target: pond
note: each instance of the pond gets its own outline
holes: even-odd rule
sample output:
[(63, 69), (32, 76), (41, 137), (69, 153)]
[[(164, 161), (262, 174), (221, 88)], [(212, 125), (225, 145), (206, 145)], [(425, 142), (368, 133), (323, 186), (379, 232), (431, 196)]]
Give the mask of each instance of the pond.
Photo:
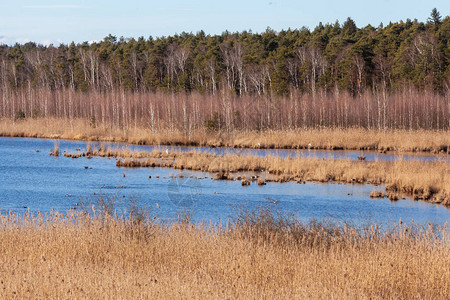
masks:
[[(450, 220), (450, 210), (442, 206), (408, 199), (392, 202), (386, 199), (370, 199), (369, 195), (372, 190), (384, 190), (383, 186), (349, 184), (287, 183), (269, 183), (264, 186), (251, 185), (243, 188), (239, 181), (216, 181), (211, 179), (212, 174), (159, 168), (147, 168), (129, 169), (116, 167), (114, 159), (96, 157), (92, 158), (69, 159), (63, 156), (55, 157), (48, 155), (54, 144), (52, 140), (17, 138), (0, 138), (0, 209), (3, 214), (7, 211), (24, 212), (28, 210), (46, 212), (53, 210), (64, 212), (70, 209), (79, 209), (79, 203), (100, 194), (104, 196), (115, 197), (119, 208), (126, 209), (128, 198), (133, 197), (141, 204), (146, 206), (162, 220), (174, 220), (185, 211), (191, 212), (194, 221), (212, 222), (227, 221), (239, 208), (252, 209), (263, 206), (271, 206), (283, 213), (292, 214), (302, 220), (319, 219), (349, 220), (356, 222), (371, 220), (381, 223), (412, 222), (420, 224), (432, 223), (441, 224)], [(77, 149), (86, 150), (86, 142), (60, 140), (60, 149), (73, 152)], [(129, 146), (133, 149), (151, 149), (153, 147)]]

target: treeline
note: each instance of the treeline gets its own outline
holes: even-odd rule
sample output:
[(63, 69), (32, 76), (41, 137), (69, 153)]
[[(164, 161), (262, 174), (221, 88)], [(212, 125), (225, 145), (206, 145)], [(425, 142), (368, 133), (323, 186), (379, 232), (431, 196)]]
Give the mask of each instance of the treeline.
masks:
[(224, 32), (220, 35), (207, 35), (202, 31), (195, 33), (183, 33), (168, 37), (128, 39), (115, 37), (110, 35), (100, 42), (52, 46), (47, 47), (33, 43), (0, 46), (0, 88), (4, 97), (18, 90), (42, 89), (55, 90), (67, 89), (84, 92), (104, 92), (121, 90), (135, 92), (197, 92), (203, 94), (216, 94), (223, 91), (239, 96), (248, 95), (287, 96), (294, 93), (311, 95), (344, 92), (354, 97), (363, 96), (367, 91), (373, 94), (403, 92), (405, 87), (444, 94), (450, 92), (450, 16), (442, 18), (437, 10), (433, 11), (427, 22), (407, 20), (376, 27), (370, 25), (359, 29), (350, 17), (342, 24), (319, 24), (313, 31), (306, 28), (284, 30), (279, 32), (269, 29), (262, 33), (243, 32), (237, 33)]

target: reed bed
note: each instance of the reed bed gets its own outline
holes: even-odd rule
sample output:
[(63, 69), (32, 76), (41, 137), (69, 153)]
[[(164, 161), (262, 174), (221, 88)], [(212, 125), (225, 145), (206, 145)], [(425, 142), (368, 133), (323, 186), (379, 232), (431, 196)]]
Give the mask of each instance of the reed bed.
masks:
[(65, 214), (55, 212), (45, 215), (31, 213), (21, 214), (8, 213), (0, 215), (0, 297), (4, 299), (18, 298), (89, 299), (173, 299), (260, 298), (283, 299), (299, 298), (330, 299), (447, 299), (450, 294), (450, 245), (447, 227), (430, 226), (426, 228), (398, 225), (384, 232), (376, 226), (337, 225), (315, 222), (304, 224), (291, 217), (280, 216), (267, 208), (252, 212), (242, 212), (228, 224), (216, 225), (192, 224), (187, 217), (169, 225), (147, 219), (137, 221), (133, 217), (120, 218), (103, 210), (90, 214), (70, 211)]
[[(190, 170), (215, 173), (215, 179), (224, 180), (241, 180), (240, 175), (245, 175), (250, 172), (259, 176), (252, 176), (254, 181), (262, 180), (266, 182), (274, 181), (281, 182), (294, 181), (301, 183), (306, 181), (372, 184), (378, 185), (385, 184), (389, 199), (398, 199), (403, 194), (413, 196), (415, 200), (423, 200), (450, 206), (450, 164), (445, 161), (426, 162), (397, 160), (392, 162), (386, 161), (374, 161), (328, 160), (316, 158), (294, 157), (283, 158), (270, 156), (262, 157), (250, 155), (244, 156), (233, 154), (227, 154), (223, 156), (195, 151), (187, 152), (162, 151), (156, 150), (151, 152), (139, 151), (131, 151), (125, 148), (119, 149), (101, 147), (84, 153), (66, 153), (65, 156), (75, 158), (86, 156), (113, 157), (117, 158), (116, 166), (121, 167), (167, 167), (182, 170)], [(250, 183), (244, 177), (245, 185)]]
[(244, 130), (236, 130), (229, 132), (211, 132), (202, 128), (187, 137), (182, 130), (163, 129), (156, 131), (142, 127), (131, 128), (125, 131), (115, 127), (92, 127), (89, 119), (75, 119), (71, 120), (56, 118), (45, 119), (41, 118), (35, 119), (30, 118), (13, 123), (10, 119), (0, 119), (0, 136), (15, 137), (28, 137), (58, 139), (122, 142), (131, 144), (152, 145), (174, 145), (243, 148), (272, 149), (315, 149), (338, 150), (367, 150), (383, 152), (426, 152), (432, 154), (450, 155), (450, 132), (443, 130), (380, 130), (357, 128), (344, 129), (340, 128), (303, 129), (269, 130), (258, 131)]

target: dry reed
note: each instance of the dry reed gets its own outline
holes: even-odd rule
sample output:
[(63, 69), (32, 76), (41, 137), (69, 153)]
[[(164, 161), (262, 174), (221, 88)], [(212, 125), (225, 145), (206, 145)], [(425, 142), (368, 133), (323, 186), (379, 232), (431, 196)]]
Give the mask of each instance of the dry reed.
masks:
[(237, 130), (229, 132), (217, 133), (199, 129), (189, 136), (184, 135), (182, 131), (177, 130), (163, 129), (156, 131), (139, 127), (123, 130), (113, 127), (100, 127), (92, 128), (87, 119), (77, 119), (71, 120), (51, 118), (47, 119), (28, 119), (14, 123), (9, 119), (0, 119), (0, 136), (15, 137), (26, 137), (116, 142), (125, 142), (130, 144), (151, 145), (173, 145), (270, 149), (315, 149), (338, 150), (367, 150), (383, 152), (389, 151), (396, 152), (425, 152), (433, 154), (450, 154), (450, 135), (449, 131), (421, 130), (410, 131), (406, 130), (385, 130), (381, 131), (356, 128), (341, 129), (337, 128), (269, 130), (259, 131)]
[(59, 141), (54, 141), (54, 146), (51, 152), (50, 151), (50, 155), (57, 157), (58, 157), (60, 153), (59, 148)]
[(383, 198), (387, 196), (386, 194), (380, 191), (372, 191), (370, 194), (370, 198)]
[(9, 213), (0, 215), (0, 297), (4, 299), (18, 298), (89, 299), (150, 299), (203, 299), (230, 298), (237, 299), (260, 298), (283, 299), (297, 298), (318, 299), (447, 299), (450, 294), (450, 247), (447, 228), (431, 227), (424, 229), (400, 225), (383, 233), (375, 226), (339, 226), (314, 222), (302, 224), (292, 218), (282, 217), (266, 210), (242, 213), (229, 225), (204, 226), (190, 223), (189, 216), (171, 225), (139, 221), (133, 218), (122, 219), (96, 211), (96, 215), (69, 212), (65, 215), (56, 212), (46, 215), (28, 213), (24, 215)]

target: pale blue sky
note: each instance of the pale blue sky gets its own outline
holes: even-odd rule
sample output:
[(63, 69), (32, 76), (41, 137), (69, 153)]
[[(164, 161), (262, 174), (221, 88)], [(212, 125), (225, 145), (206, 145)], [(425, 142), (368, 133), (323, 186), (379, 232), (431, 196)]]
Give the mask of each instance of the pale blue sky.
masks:
[(390, 21), (396, 21), (416, 18), (421, 21), (426, 21), (432, 9), (436, 7), (443, 17), (450, 14), (450, 0), (379, 0), (375, 1), (349, 0), (328, 1), (314, 0), (303, 1), (285, 0), (229, 0), (217, 2), (201, 0), (191, 1), (155, 1), (133, 0), (122, 1), (108, 0), (0, 0), (0, 43), (10, 43), (33, 41), (44, 44), (64, 42), (63, 43), (101, 40), (110, 33), (117, 36), (134, 37), (165, 36), (183, 32), (196, 32), (203, 29), (207, 34), (219, 34), (226, 30), (233, 31), (251, 30), (255, 32), (261, 32), (270, 27), (278, 31), (282, 29), (306, 27), (313, 29), (320, 21), (324, 23), (333, 23), (338, 19), (342, 24), (350, 15), (360, 28), (370, 24), (377, 26), (382, 22), (386, 25)]

